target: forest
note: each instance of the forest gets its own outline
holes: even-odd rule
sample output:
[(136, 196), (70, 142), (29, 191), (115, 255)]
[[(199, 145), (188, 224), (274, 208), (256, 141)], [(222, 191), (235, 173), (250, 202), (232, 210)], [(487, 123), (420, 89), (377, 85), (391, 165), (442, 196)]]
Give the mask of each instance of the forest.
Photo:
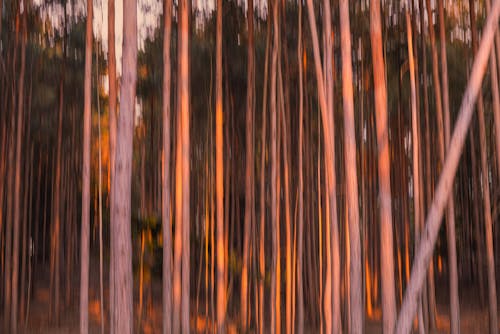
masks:
[(500, 0), (0, 0), (0, 333), (272, 333), (499, 333), (496, 271), (500, 266), (500, 33)]

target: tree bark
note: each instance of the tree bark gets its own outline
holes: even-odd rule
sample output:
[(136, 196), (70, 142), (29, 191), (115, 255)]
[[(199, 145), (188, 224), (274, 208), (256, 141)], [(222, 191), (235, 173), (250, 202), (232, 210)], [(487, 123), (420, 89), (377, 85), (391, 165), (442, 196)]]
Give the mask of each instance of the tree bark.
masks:
[[(453, 189), (449, 198), (447, 226), (449, 273), (450, 285), (450, 329), (452, 333), (460, 333), (460, 316), (459, 307), (458, 284), (458, 277), (455, 230), (455, 217), (454, 208)], [(449, 151), (450, 131), (451, 124), (450, 117), (447, 60), (446, 47), (446, 38), (444, 16), (443, 0), (439, 0), (438, 3), (441, 46), (441, 68), (443, 99), (444, 125), (445, 151)]]
[(279, 39), (278, 30), (279, 32), (278, 21), (278, 11), (279, 1), (275, 0), (272, 5), (273, 23), (273, 42), (271, 66), (270, 108), (271, 163), (271, 218), (272, 250), (270, 300), (271, 322), (270, 333), (280, 332), (277, 329), (280, 325), (277, 320), (278, 316), (276, 309), (275, 301), (278, 297), (276, 282), (278, 258), (278, 236), (279, 230), (277, 230), (277, 169), (277, 123), (276, 125), (277, 109), (276, 95), (277, 89), (277, 71)]
[(302, 2), (298, 2), (298, 33), (297, 38), (298, 42), (297, 51), (297, 58), (299, 81), (299, 126), (298, 165), (298, 207), (297, 230), (297, 254), (296, 277), (296, 285), (297, 297), (296, 301), (297, 309), (297, 332), (301, 334), (304, 330), (304, 297), (303, 288), (302, 267), (304, 242), (303, 237), (304, 213), (303, 194), (304, 190), (303, 181), (303, 119), (304, 108), (303, 79), (303, 67), (302, 30)]
[[(333, 141), (334, 136), (332, 122), (333, 118), (328, 107), (323, 70), (321, 67), (321, 60), (316, 22), (312, 0), (307, 0), (308, 14), (313, 47), (313, 52), (318, 91), (318, 97), (320, 108), (325, 146), (326, 166), (326, 180), (329, 205), (329, 209), (330, 223), (333, 230), (333, 236), (337, 235), (337, 240), (339, 240), (336, 206), (336, 192), (335, 169), (334, 163), (335, 159), (335, 155)], [(332, 253), (333, 264), (332, 291), (333, 295), (336, 296), (333, 302), (333, 317), (331, 325), (327, 324), (327, 328), (332, 328), (334, 333), (340, 333), (342, 329), (341, 321), (340, 302), (340, 269), (339, 242), (334, 239), (331, 244), (333, 248)], [(334, 262), (339, 259), (337, 263)]]
[(114, 193), (111, 204), (111, 214), (115, 222), (115, 243), (114, 247), (115, 265), (114, 279), (115, 289), (114, 314), (112, 327), (115, 333), (131, 333), (133, 329), (133, 294), (132, 247), (131, 230), (130, 226), (131, 218), (131, 193), (132, 159), (136, 81), (137, 49), (137, 13), (135, 0), (124, 0), (123, 7), (123, 21), (128, 23), (123, 26), (123, 54), (122, 58), (123, 68), (122, 73), (120, 110), (117, 120), (117, 126), (114, 177), (112, 181), (112, 193)]
[(89, 253), (90, 241), (89, 237), (90, 223), (90, 156), (91, 134), (91, 75), (93, 34), (92, 30), (93, 0), (87, 0), (87, 15), (85, 45), (85, 66), (84, 89), (84, 104), (83, 127), (83, 154), (82, 177), (82, 208), (81, 237), (81, 266), (80, 289), (80, 334), (87, 334), (89, 330), (88, 321), (88, 301), (89, 279)]
[[(382, 32), (380, 14), (380, 4), (379, 0), (371, 0), (370, 11), (370, 37), (371, 37), (375, 103), (378, 156), (379, 193), (380, 207), (380, 247), (381, 255), (380, 269), (384, 276), (382, 280), (382, 301), (383, 323), (384, 333), (393, 333), (396, 319), (395, 283), (394, 276), (394, 255), (392, 221), (391, 196), (390, 163), (389, 130), (388, 122), (387, 101), (384, 61), (382, 49)], [(410, 69), (412, 69), (411, 28), (412, 27), (408, 26), (409, 49), (410, 59)], [(412, 108), (412, 115), (416, 113), (414, 85), (414, 79), (412, 84)], [(417, 202), (415, 208), (420, 207)], [(410, 72), (414, 77), (414, 72)], [(416, 194), (415, 198), (420, 198)]]
[(18, 84), (18, 91), (16, 143), (15, 167), (14, 204), (13, 236), (12, 263), (12, 291), (11, 295), (12, 301), (10, 315), (10, 329), (12, 333), (17, 333), (18, 319), (18, 288), (19, 266), (19, 239), (21, 219), (20, 205), (21, 199), (21, 170), (22, 172), (21, 157), (23, 134), (24, 110), (24, 83), (26, 56), (27, 32), (26, 2), (22, 15), (22, 23), (23, 35), (21, 44), (21, 65)]
[(162, 93), (163, 105), (163, 162), (162, 195), (162, 226), (163, 250), (163, 333), (168, 334), (172, 332), (172, 317), (172, 257), (171, 214), (170, 172), (170, 155), (171, 133), (170, 128), (171, 110), (170, 106), (171, 88), (171, 70), (170, 49), (171, 33), (172, 11), (172, 0), (164, 0), (164, 21), (163, 62), (164, 66), (163, 73), (163, 89)]
[(249, 0), (247, 5), (248, 7), (247, 21), (248, 37), (247, 60), (247, 78), (246, 123), (246, 147), (245, 202), (244, 231), (243, 238), (243, 252), (241, 280), (240, 305), (241, 325), (242, 330), (246, 331), (248, 327), (248, 318), (247, 320), (249, 291), (248, 284), (248, 272), (250, 264), (249, 255), (250, 257), (250, 236), (253, 222), (252, 220), (254, 208), (253, 203), (254, 172), (253, 131), (254, 73), (254, 43), (253, 20), (253, 0)]
[(217, 327), (219, 332), (224, 332), (225, 322), (226, 299), (225, 270), (226, 265), (224, 239), (224, 191), (223, 132), (223, 97), (222, 74), (222, 18), (223, 4), (222, 0), (217, 0), (216, 39), (216, 225), (216, 239), (217, 255), (216, 259), (217, 273)]
[(349, 328), (352, 333), (363, 333), (363, 305), (361, 296), (362, 290), (361, 250), (360, 241), (359, 213), (358, 198), (358, 184), (357, 179), (355, 125), (354, 112), (351, 52), (351, 42), (349, 16), (349, 4), (348, 0), (341, 0), (339, 5), (340, 11), (341, 47), (342, 65), (342, 76), (343, 98), (344, 120), (344, 150), (347, 196), (347, 202), (350, 250), (350, 326)]
[(181, 0), (179, 4), (178, 62), (179, 69), (178, 82), (178, 103), (179, 109), (178, 111), (179, 123), (177, 159), (181, 161), (182, 168), (177, 175), (177, 181), (181, 181), (182, 187), (181, 192), (176, 199), (179, 201), (177, 209), (182, 209), (182, 219), (176, 220), (182, 230), (182, 269), (181, 314), (181, 325), (182, 333), (189, 333), (189, 316), (190, 288), (190, 254), (190, 192), (190, 146), (189, 93), (189, 19), (190, 5), (188, 0)]
[[(108, 96), (109, 102), (108, 110), (109, 118), (109, 178), (111, 183), (114, 178), (115, 157), (116, 145), (116, 130), (117, 126), (116, 121), (117, 116), (116, 109), (117, 98), (116, 77), (115, 33), (115, 0), (108, 0), (108, 72), (109, 92)], [(114, 247), (116, 244), (115, 237), (116, 225), (115, 220), (110, 209), (110, 253), (109, 276), (109, 309), (113, 311), (115, 302), (115, 284), (114, 280), (115, 266), (115, 251)], [(114, 312), (110, 311), (110, 333), (114, 332), (113, 326), (114, 322), (111, 318)], [(113, 189), (109, 189), (109, 203), (111, 203), (114, 194)]]

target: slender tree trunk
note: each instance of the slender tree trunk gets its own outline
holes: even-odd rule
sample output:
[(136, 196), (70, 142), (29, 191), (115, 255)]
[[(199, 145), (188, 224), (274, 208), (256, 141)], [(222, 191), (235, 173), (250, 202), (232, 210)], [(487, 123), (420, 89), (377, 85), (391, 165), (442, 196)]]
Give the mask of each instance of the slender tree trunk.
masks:
[(268, 90), (269, 55), (269, 51), (271, 44), (271, 20), (268, 18), (267, 23), (266, 50), (264, 69), (263, 97), (262, 116), (261, 150), (260, 189), (260, 215), (259, 248), (259, 329), (259, 334), (263, 333), (265, 328), (264, 323), (264, 310), (265, 306), (264, 299), (265, 261), (265, 220), (266, 214), (265, 195), (266, 183), (265, 185), (266, 151), (266, 138), (267, 116)]
[[(486, 25), (483, 31), (483, 36), (463, 98), (453, 135), (450, 142), (448, 156), (443, 167), (440, 179), (436, 189), (435, 196), (429, 211), (418, 249), (414, 261), (410, 282), (407, 288), (397, 323), (396, 332), (408, 333), (411, 328), (413, 317), (416, 311), (417, 303), (417, 298), (423, 285), (430, 258), (434, 248), (446, 203), (451, 190), (453, 178), (457, 169), (459, 160), (473, 113), (474, 104), (479, 92), (493, 42), (494, 33), (497, 27), (500, 10), (500, 1), (496, 1), (487, 19)], [(491, 256), (493, 253), (491, 248)]]
[(182, 256), (181, 260), (182, 264), (181, 317), (181, 325), (182, 333), (189, 333), (189, 327), (190, 275), (189, 271), (190, 267), (190, 245), (189, 241), (190, 221), (190, 157), (189, 130), (190, 126), (189, 113), (189, 18), (190, 6), (188, 0), (181, 0), (179, 4), (178, 63), (179, 70), (178, 81), (178, 111), (179, 123), (177, 159), (181, 161), (182, 168), (177, 175), (177, 182), (181, 182), (182, 188), (178, 191), (176, 199), (178, 201), (177, 208), (182, 210), (182, 219), (176, 219), (176, 224), (181, 231), (177, 236), (182, 237)]
[(240, 303), (241, 327), (244, 332), (248, 327), (248, 318), (247, 320), (249, 291), (248, 282), (248, 272), (250, 264), (249, 256), (250, 254), (250, 237), (253, 221), (252, 223), (253, 211), (254, 211), (253, 204), (254, 170), (253, 135), (253, 109), (254, 95), (253, 91), (254, 85), (254, 43), (253, 20), (253, 0), (248, 0), (247, 26), (248, 32), (247, 80), (246, 133), (246, 147), (245, 202), (245, 208), (243, 242), (243, 252), (241, 282)]
[[(413, 51), (413, 43), (411, 26), (409, 12), (407, 8), (406, 13), (407, 35), (410, 78), (411, 94), (411, 106), (412, 110), (411, 114), (412, 122), (412, 140), (413, 162), (413, 194), (414, 200), (415, 234), (415, 249), (418, 249), (418, 241), (420, 237), (420, 231), (422, 227), (422, 217), (419, 209), (421, 205), (419, 164), (420, 160), (419, 153), (419, 145), (418, 122), (417, 107), (416, 102), (417, 98), (415, 78), (415, 71)], [(423, 310), (423, 299), (424, 295), (422, 293), (419, 308), (419, 313), (418, 317), (419, 321), (418, 326), (421, 333), (425, 332), (425, 328)]]
[(222, 0), (217, 0), (216, 44), (216, 218), (217, 224), (216, 228), (217, 266), (217, 327), (219, 332), (224, 332), (225, 326), (226, 295), (225, 272), (226, 265), (224, 239), (224, 184), (223, 139), (223, 97), (222, 74), (222, 18), (223, 4)]
[(489, 176), (486, 147), (487, 147), (486, 129), (484, 115), (484, 109), (478, 109), (479, 132), (481, 164), (484, 212), (485, 224), (486, 257), (487, 263), (488, 290), (489, 308), (489, 319), (490, 333), (498, 333), (498, 323), (496, 289), (495, 276), (495, 269), (493, 243), (491, 208)]
[(290, 333), (292, 330), (292, 309), (291, 311), (292, 301), (291, 297), (292, 293), (292, 260), (291, 229), (290, 206), (289, 168), (288, 149), (287, 129), (285, 115), (285, 108), (281, 66), (278, 69), (279, 82), (278, 87), (279, 87), (280, 111), (281, 135), (282, 145), (283, 169), (283, 175), (285, 207), (285, 265), (285, 328), (285, 333)]
[(88, 0), (87, 5), (87, 15), (85, 45), (85, 67), (84, 90), (84, 104), (83, 127), (83, 154), (82, 177), (82, 211), (81, 234), (81, 266), (80, 289), (80, 334), (87, 334), (89, 330), (88, 321), (88, 301), (89, 279), (89, 251), (90, 241), (89, 237), (90, 223), (90, 155), (91, 133), (91, 76), (92, 54), (92, 46), (93, 34), (92, 30), (93, 0)]
[[(484, 281), (483, 272), (484, 270), (482, 249), (483, 251), (481, 234), (479, 209), (477, 205), (474, 205), (475, 217), (476, 222), (474, 227), (475, 233), (478, 268), (479, 292), (480, 302), (482, 306), (484, 303)], [(480, 192), (479, 185), (480, 179), (476, 165), (476, 149), (473, 123), (471, 129), (470, 141), (471, 149), (473, 177), (472, 183), (473, 181), (474, 202), (478, 203), (480, 200)], [(475, 55), (477, 52), (478, 35), (476, 23), (475, 8), (475, 0), (469, 0), (469, 10), (471, 30), (471, 34), (473, 54)], [(481, 89), (478, 94), (477, 105), (478, 114), (484, 108), (483, 95)]]
[(278, 198), (277, 189), (277, 126), (276, 122), (277, 114), (277, 101), (276, 103), (277, 81), (278, 46), (279, 42), (278, 11), (279, 1), (275, 0), (272, 5), (273, 25), (273, 42), (271, 66), (270, 108), (270, 125), (271, 147), (271, 216), (272, 252), (271, 271), (270, 306), (271, 316), (270, 333), (275, 334), (280, 325), (277, 320), (278, 316), (276, 311), (275, 302), (277, 298), (277, 289), (276, 282), (278, 257), (277, 240), (279, 232), (277, 229), (277, 200)]
[(170, 106), (171, 88), (171, 71), (170, 50), (171, 32), (172, 10), (172, 0), (164, 0), (164, 29), (163, 52), (163, 62), (164, 66), (163, 73), (163, 89), (162, 93), (163, 105), (163, 162), (162, 195), (162, 222), (163, 252), (163, 333), (168, 334), (172, 332), (172, 318), (172, 255), (171, 216), (170, 172), (170, 143), (171, 133), (170, 128), (171, 110)]
[(310, 28), (312, 39), (314, 60), (318, 89), (318, 99), (319, 99), (325, 146), (326, 164), (326, 183), (328, 186), (328, 190), (329, 212), (331, 226), (333, 230), (334, 239), (332, 243), (333, 250), (332, 253), (332, 258), (334, 262), (333, 269), (332, 287), (332, 292), (335, 297), (333, 304), (333, 320), (331, 325), (327, 324), (327, 329), (332, 328), (333, 332), (337, 333), (341, 332), (340, 291), (340, 265), (338, 229), (336, 203), (336, 191), (335, 168), (334, 163), (335, 155), (333, 142), (334, 134), (332, 125), (333, 115), (329, 115), (330, 110), (327, 101), (324, 77), (321, 65), (321, 57), (320, 57), (318, 36), (313, 5), (312, 0), (308, 0), (307, 3)]
[[(425, 29), (421, 29), (422, 56), (422, 84), (424, 104), (424, 115), (426, 132), (425, 133), (425, 139), (426, 155), (425, 159), (426, 167), (425, 165), (426, 175), (426, 209), (430, 208), (432, 199), (432, 183), (431, 156), (431, 146), (429, 112), (429, 108), (427, 82), (427, 55), (425, 33)], [(434, 282), (434, 272), (433, 259), (431, 255), (429, 268), (427, 277), (428, 287), (429, 322), (431, 330), (436, 328), (436, 306)], [(425, 13), (423, 4), (423, 0), (419, 0), (420, 27), (425, 27)]]
[[(117, 100), (116, 75), (115, 35), (115, 0), (108, 0), (108, 72), (109, 92), (108, 96), (109, 102), (108, 110), (109, 118), (109, 178), (111, 184), (114, 177), (114, 172), (115, 162), (117, 118), (116, 108)], [(114, 278), (115, 268), (115, 251), (114, 247), (116, 244), (115, 238), (116, 226), (115, 220), (110, 209), (110, 253), (109, 276), (109, 294), (110, 324), (110, 332), (114, 333), (114, 320), (112, 319), (115, 300), (115, 292), (116, 290)], [(114, 194), (110, 186), (109, 193), (109, 203), (111, 203)]]
[(358, 197), (358, 190), (356, 160), (356, 151), (355, 128), (353, 95), (353, 91), (351, 53), (351, 42), (349, 16), (349, 4), (347, 0), (341, 0), (339, 5), (340, 11), (341, 47), (342, 63), (342, 76), (343, 98), (344, 120), (344, 144), (345, 166), (347, 193), (347, 199), (350, 251), (350, 324), (349, 328), (352, 333), (363, 333), (363, 305), (361, 296), (362, 292), (362, 279), (361, 256)]
[(132, 165), (133, 131), (133, 125), (135, 105), (137, 50), (137, 16), (135, 0), (125, 0), (123, 5), (124, 21), (130, 23), (123, 26), (123, 53), (122, 60), (123, 66), (121, 88), (120, 112), (117, 119), (117, 126), (114, 177), (112, 181), (112, 191), (111, 214), (115, 222), (114, 252), (115, 260), (114, 282), (115, 288), (114, 312), (112, 328), (117, 333), (131, 333), (133, 329), (133, 301), (132, 244), (130, 224), (131, 218), (131, 187)]
[(299, 135), (298, 158), (298, 207), (297, 230), (297, 254), (296, 277), (296, 285), (297, 297), (296, 301), (297, 309), (297, 333), (304, 333), (304, 297), (303, 288), (305, 287), (303, 284), (302, 268), (304, 240), (303, 232), (304, 218), (304, 211), (303, 194), (304, 190), (303, 179), (303, 116), (304, 111), (303, 76), (303, 68), (304, 64), (303, 60), (302, 37), (302, 2), (299, 2), (298, 7), (298, 34), (297, 38), (298, 42), (297, 51), (297, 59), (299, 79)]
[[(396, 319), (396, 309), (395, 290), (393, 253), (394, 253), (393, 241), (390, 174), (390, 159), (389, 132), (387, 108), (387, 97), (384, 62), (382, 49), (382, 32), (380, 14), (380, 4), (379, 0), (371, 0), (370, 11), (370, 35), (371, 39), (375, 97), (375, 102), (378, 154), (379, 195), (380, 205), (380, 221), (381, 271), (384, 275), (382, 282), (382, 301), (383, 323), (384, 333), (393, 333)], [(413, 64), (410, 52), (410, 69)], [(411, 43), (411, 31), (409, 31), (409, 43)], [(416, 118), (416, 107), (413, 111)], [(411, 97), (415, 98), (414, 93)]]
[(14, 195), (14, 217), (13, 224), (12, 277), (12, 294), (11, 292), (12, 301), (10, 315), (10, 329), (12, 333), (17, 333), (18, 319), (18, 286), (19, 264), (19, 239), (21, 219), (20, 205), (21, 197), (21, 156), (23, 136), (24, 103), (24, 83), (26, 56), (27, 32), (27, 24), (26, 13), (27, 9), (26, 4), (22, 16), (22, 23), (23, 35), (21, 44), (21, 66), (19, 74), (18, 91), (16, 143), (16, 159)]
[[(453, 190), (449, 199), (448, 210), (447, 228), (448, 246), (449, 273), (450, 279), (450, 328), (452, 333), (460, 333), (460, 316), (459, 307), (458, 284), (458, 274), (456, 249), (455, 220)], [(446, 47), (446, 38), (444, 16), (443, 0), (439, 0), (438, 4), (440, 27), (441, 51), (441, 68), (443, 99), (444, 125), (445, 151), (449, 151), (450, 131), (451, 124), (450, 117), (447, 60)]]

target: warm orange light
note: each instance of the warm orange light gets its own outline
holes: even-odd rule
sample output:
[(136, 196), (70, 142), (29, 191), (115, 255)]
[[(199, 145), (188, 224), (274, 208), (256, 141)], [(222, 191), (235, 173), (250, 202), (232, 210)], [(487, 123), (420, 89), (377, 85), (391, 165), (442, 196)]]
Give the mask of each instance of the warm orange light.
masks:
[(308, 71), (307, 70), (307, 53), (305, 49), (304, 48), (303, 55), (303, 62), (304, 72)]

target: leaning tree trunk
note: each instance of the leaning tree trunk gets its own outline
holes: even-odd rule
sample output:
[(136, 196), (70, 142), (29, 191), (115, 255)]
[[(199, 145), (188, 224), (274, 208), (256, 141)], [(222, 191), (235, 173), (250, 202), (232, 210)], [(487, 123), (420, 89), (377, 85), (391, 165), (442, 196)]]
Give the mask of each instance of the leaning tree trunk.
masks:
[(82, 177), (82, 208), (81, 237), (81, 266), (80, 289), (80, 334), (87, 334), (89, 330), (88, 321), (88, 301), (89, 279), (89, 253), (90, 241), (89, 237), (90, 223), (90, 155), (91, 133), (91, 76), (92, 54), (92, 44), (93, 36), (92, 32), (93, 0), (88, 0), (87, 5), (87, 14), (85, 48), (85, 66), (84, 89), (84, 104), (83, 127), (83, 154)]
[[(384, 60), (382, 49), (382, 32), (380, 14), (380, 0), (372, 0), (370, 7), (370, 32), (372, 51), (376, 121), (378, 156), (379, 191), (380, 209), (380, 264), (381, 273), (385, 273), (382, 282), (382, 301), (383, 323), (384, 333), (392, 333), (394, 329), (396, 317), (395, 283), (394, 278), (394, 258), (391, 199), (390, 161), (389, 132), (387, 108), (387, 94), (385, 76)], [(410, 59), (410, 68), (413, 62)]]
[(497, 0), (488, 16), (486, 25), (483, 31), (483, 36), (479, 50), (475, 59), (470, 78), (465, 91), (453, 134), (451, 138), (449, 151), (436, 190), (434, 199), (430, 208), (417, 252), (415, 257), (410, 281), (407, 288), (397, 323), (396, 333), (409, 333), (412, 325), (412, 321), (417, 307), (417, 297), (421, 292), (430, 258), (434, 249), (446, 204), (451, 191), (453, 182), (465, 140), (468, 128), (473, 115), (474, 105), (479, 92), (493, 42), (493, 38), (496, 30), (500, 13), (500, 1)]
[(163, 52), (163, 62), (164, 66), (163, 73), (163, 89), (162, 93), (163, 105), (162, 109), (163, 115), (163, 162), (162, 195), (162, 222), (163, 252), (163, 329), (163, 333), (167, 334), (171, 333), (172, 317), (172, 255), (171, 216), (170, 170), (170, 143), (171, 133), (170, 128), (171, 110), (170, 106), (171, 78), (170, 47), (171, 35), (172, 7), (172, 0), (164, 0), (164, 29)]
[(131, 230), (130, 226), (131, 218), (131, 193), (132, 159), (136, 83), (137, 47), (137, 13), (135, 0), (124, 0), (123, 6), (124, 22), (130, 22), (123, 27), (123, 53), (122, 60), (123, 66), (120, 96), (120, 110), (117, 121), (116, 147), (115, 158), (115, 177), (112, 181), (112, 190), (113, 196), (111, 204), (111, 214), (116, 223), (115, 227), (114, 252), (115, 270), (114, 274), (115, 296), (112, 327), (116, 333), (131, 333), (133, 326), (133, 294), (132, 249)]

